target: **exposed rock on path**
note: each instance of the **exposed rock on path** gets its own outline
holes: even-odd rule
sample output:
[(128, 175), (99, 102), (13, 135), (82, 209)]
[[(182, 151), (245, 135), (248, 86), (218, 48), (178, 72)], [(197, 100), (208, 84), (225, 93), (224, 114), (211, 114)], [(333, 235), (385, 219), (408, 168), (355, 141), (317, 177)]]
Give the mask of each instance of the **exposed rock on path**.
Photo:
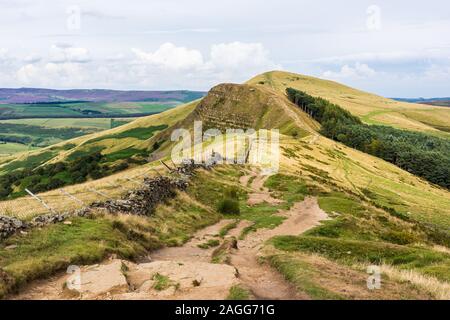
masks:
[[(280, 225), (273, 229), (260, 229), (247, 235), (245, 239), (237, 240), (243, 229), (251, 225), (250, 221), (240, 220), (234, 229), (230, 230), (223, 240), (218, 233), (234, 220), (223, 220), (199, 231), (184, 246), (165, 248), (151, 253), (148, 259), (149, 262), (136, 264), (115, 259), (101, 265), (87, 266), (81, 267), (81, 288), (76, 292), (63, 289), (64, 285), (73, 275), (62, 274), (46, 281), (34, 282), (16, 299), (64, 299), (68, 298), (83, 299), (225, 299), (229, 293), (230, 288), (238, 284), (248, 289), (255, 299), (309, 299), (308, 294), (300, 293), (275, 270), (268, 265), (259, 261), (260, 250), (265, 241), (277, 235), (297, 235), (319, 224), (321, 220), (327, 219), (327, 215), (319, 207), (316, 198), (308, 197), (303, 201), (295, 204), (288, 210), (277, 213), (286, 218)], [(251, 178), (250, 187), (252, 191), (249, 198), (262, 200), (270, 204), (277, 204), (280, 200), (273, 198), (263, 185), (266, 178), (253, 172), (241, 178), (241, 183), (247, 185)], [(213, 257), (223, 247), (226, 259), (218, 259), (219, 263), (212, 263)], [(212, 246), (203, 249), (198, 246), (212, 241), (219, 243), (228, 243), (233, 245)]]

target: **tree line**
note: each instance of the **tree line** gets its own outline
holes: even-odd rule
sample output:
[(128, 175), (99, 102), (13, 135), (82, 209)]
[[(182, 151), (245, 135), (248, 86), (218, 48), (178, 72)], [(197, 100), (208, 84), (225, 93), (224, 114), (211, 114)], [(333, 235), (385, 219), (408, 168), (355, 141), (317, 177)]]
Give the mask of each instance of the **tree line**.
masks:
[(64, 186), (84, 182), (90, 179), (97, 179), (128, 168), (129, 164), (132, 160), (119, 163), (113, 166), (107, 163), (104, 155), (99, 151), (82, 157), (76, 160), (67, 162), (59, 162), (32, 169), (16, 170), (13, 172), (0, 176), (0, 200), (19, 197), (25, 195), (24, 189), (28, 188), (35, 193), (43, 192)]
[(411, 173), (450, 190), (450, 140), (441, 138), (424, 133), (402, 130), (386, 126), (363, 124), (361, 120), (339, 106), (324, 99), (311, 96), (302, 91), (287, 87), (286, 92), (289, 99), (321, 124), (320, 134), (351, 147), (383, 159)]

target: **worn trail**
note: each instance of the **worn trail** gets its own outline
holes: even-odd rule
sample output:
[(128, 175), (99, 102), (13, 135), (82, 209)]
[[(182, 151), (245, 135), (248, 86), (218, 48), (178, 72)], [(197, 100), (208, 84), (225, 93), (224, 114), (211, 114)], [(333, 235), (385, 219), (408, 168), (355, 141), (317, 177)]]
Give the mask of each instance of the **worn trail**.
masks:
[[(221, 263), (212, 263), (211, 261), (218, 244), (222, 243), (227, 239), (238, 239), (242, 232), (252, 222), (244, 220), (238, 221), (223, 239), (219, 236), (220, 231), (235, 221), (226, 219), (199, 231), (184, 246), (164, 248), (151, 253), (145, 262), (137, 264), (117, 259), (112, 259), (102, 264), (81, 267), (77, 274), (61, 274), (49, 279), (32, 283), (20, 294), (13, 299), (198, 299), (222, 299), (226, 298), (232, 286), (239, 285), (249, 290), (255, 299), (308, 299), (307, 294), (299, 292), (276, 271), (268, 265), (259, 261), (260, 249), (267, 240), (278, 235), (297, 235), (319, 224), (321, 220), (327, 219), (327, 215), (319, 207), (316, 198), (308, 197), (304, 201), (296, 203), (288, 210), (277, 212), (286, 219), (274, 229), (260, 229), (247, 235), (243, 240), (237, 240), (236, 246), (228, 248), (226, 261)], [(277, 205), (282, 201), (274, 198), (263, 184), (268, 176), (261, 176), (255, 170), (240, 178), (241, 184), (250, 189), (248, 205), (253, 205), (265, 202), (271, 205)], [(69, 286), (65, 284), (69, 279)], [(210, 247), (204, 246), (209, 243)]]

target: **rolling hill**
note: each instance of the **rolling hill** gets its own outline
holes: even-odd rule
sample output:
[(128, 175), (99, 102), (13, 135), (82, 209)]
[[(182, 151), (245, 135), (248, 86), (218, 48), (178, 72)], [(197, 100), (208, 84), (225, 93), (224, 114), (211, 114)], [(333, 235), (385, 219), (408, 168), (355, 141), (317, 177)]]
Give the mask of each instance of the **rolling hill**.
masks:
[(36, 104), (59, 103), (82, 102), (135, 102), (142, 101), (151, 102), (167, 102), (176, 101), (185, 102), (197, 99), (204, 95), (204, 92), (189, 91), (185, 90), (163, 91), (129, 91), (97, 89), (81, 89), (61, 90), (34, 88), (17, 88), (19, 89), (0, 88), (0, 104)]
[[(287, 98), (285, 89), (293, 88), (335, 103), (368, 124), (375, 123), (439, 136), (446, 140), (450, 113), (442, 108), (397, 102), (349, 88), (333, 82), (277, 71), (257, 76), (245, 84), (223, 84), (213, 87), (204, 98), (159, 114), (141, 118), (117, 128), (77, 138), (38, 151), (23, 153), (19, 157), (1, 160), (0, 171), (4, 176), (21, 168), (45, 168), (49, 165), (75, 162), (94, 152), (100, 153), (100, 163), (115, 166), (127, 161), (129, 167), (100, 178), (89, 176), (83, 182), (64, 187), (65, 191), (81, 201), (69, 201), (66, 195), (57, 190), (39, 193), (39, 197), (58, 212), (76, 210), (99, 199), (99, 193), (113, 199), (123, 198), (127, 190), (137, 188), (145, 176), (175, 176), (158, 159), (168, 160), (175, 142), (170, 141), (171, 132), (180, 127), (192, 131), (194, 121), (202, 120), (205, 128), (253, 128), (259, 132), (280, 129), (279, 172), (268, 177), (260, 176), (261, 165), (249, 163), (238, 165), (218, 165), (209, 170), (198, 170), (190, 179), (186, 190), (177, 192), (173, 199), (161, 203), (151, 215), (111, 214), (95, 210), (92, 218), (75, 217), (67, 224), (54, 224), (23, 234), (15, 235), (0, 244), (0, 294), (6, 294), (35, 279), (48, 276), (72, 263), (89, 264), (100, 261), (112, 254), (126, 260), (132, 260), (162, 247), (167, 248), (155, 252), (153, 259), (167, 267), (148, 291), (115, 293), (117, 298), (154, 297), (158, 281), (175, 282), (182, 276), (172, 269), (172, 263), (179, 266), (173, 256), (184, 257), (182, 252), (196, 252), (195, 260), (182, 261), (202, 273), (217, 264), (224, 273), (229, 264), (241, 272), (240, 279), (231, 278), (222, 289), (231, 297), (254, 298), (366, 299), (448, 299), (450, 277), (450, 191), (432, 184), (388, 162), (320, 135), (321, 125)], [(38, 201), (18, 198), (0, 202), (3, 214), (27, 220), (47, 212)], [(366, 287), (366, 268), (375, 265), (381, 269), (384, 289), (371, 291)], [(180, 291), (168, 295), (174, 299), (187, 292), (206, 299), (213, 293), (199, 281), (197, 285), (179, 285)], [(208, 143), (209, 148), (222, 153), (220, 139)], [(225, 202), (238, 204), (239, 211), (223, 211)], [(150, 265), (130, 264), (129, 272), (142, 271)], [(246, 143), (250, 158), (260, 150)], [(14, 187), (19, 188), (32, 181), (24, 179)], [(195, 234), (208, 225), (213, 231)], [(262, 261), (265, 267), (261, 269), (255, 261)], [(268, 151), (267, 158), (276, 156)]]
[(445, 97), (441, 98), (394, 98), (392, 99), (399, 101), (413, 103), (417, 103), (422, 104), (439, 106), (448, 107), (450, 106), (450, 98), (448, 97)]
[(301, 90), (313, 96), (321, 97), (346, 109), (369, 124), (378, 124), (391, 126), (403, 129), (434, 133), (442, 135), (446, 135), (450, 129), (450, 110), (445, 108), (397, 101), (364, 92), (335, 82), (302, 75), (278, 71), (274, 71), (259, 75), (248, 81), (249, 84), (257, 84), (269, 87), (280, 92), (284, 92), (286, 88), (290, 87)]

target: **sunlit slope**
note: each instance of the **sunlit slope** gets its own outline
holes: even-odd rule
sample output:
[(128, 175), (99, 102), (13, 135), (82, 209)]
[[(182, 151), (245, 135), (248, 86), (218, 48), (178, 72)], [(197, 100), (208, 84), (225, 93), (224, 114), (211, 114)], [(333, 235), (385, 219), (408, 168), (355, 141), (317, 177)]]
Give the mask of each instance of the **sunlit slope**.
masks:
[[(155, 159), (168, 156), (175, 142), (170, 141), (170, 136), (174, 129), (184, 128), (192, 131), (194, 121), (203, 120), (204, 129), (211, 128), (223, 129), (227, 128), (280, 129), (282, 134), (281, 145), (281, 170), (307, 178), (322, 186), (337, 186), (348, 192), (357, 194), (380, 206), (393, 209), (412, 218), (446, 227), (450, 227), (450, 192), (434, 186), (395, 166), (382, 160), (347, 147), (316, 134), (318, 125), (299, 109), (289, 102), (284, 93), (283, 80), (275, 81), (274, 87), (259, 84), (253, 85), (221, 84), (215, 87), (203, 99), (160, 114), (139, 119), (121, 127), (72, 140), (37, 152), (23, 154), (18, 161), (29, 161), (30, 156), (41, 156), (47, 152), (58, 152), (49, 161), (67, 160), (77, 152), (90, 152), (95, 147), (102, 147), (102, 153), (108, 154), (129, 148), (149, 149), (156, 140), (163, 144), (155, 153)], [(124, 186), (125, 177), (141, 172), (145, 166), (132, 169), (101, 180), (86, 182), (98, 188), (116, 192), (122, 188), (112, 188), (110, 183)], [(164, 125), (169, 127), (154, 132), (150, 138), (144, 139), (128, 134), (135, 129), (139, 130)], [(336, 88), (345, 88), (355, 96), (360, 96), (360, 101), (376, 97), (330, 82), (311, 78), (311, 82), (328, 83)], [(31, 208), (17, 211), (18, 205), (23, 198), (8, 202), (7, 207), (19, 214), (28, 214), (36, 210)], [(82, 198), (86, 188), (84, 184), (66, 188)], [(46, 193), (44, 197), (65, 199), (57, 190)], [(254, 79), (249, 82), (267, 81), (273, 73), (268, 73), (263, 80)], [(296, 77), (300, 76), (279, 72), (278, 80), (283, 76)], [(324, 85), (318, 85), (317, 94), (325, 91)], [(306, 90), (298, 84), (300, 80), (292, 80), (298, 88)], [(33, 204), (38, 211), (42, 211), (38, 204)], [(65, 206), (56, 202), (55, 207)], [(391, 101), (378, 97), (380, 101)]]
[(170, 149), (174, 144), (171, 140), (172, 130), (181, 129), (189, 130), (192, 135), (195, 121), (201, 121), (203, 131), (210, 129), (217, 129), (224, 133), (228, 129), (252, 129), (256, 130), (263, 129), (278, 129), (280, 133), (298, 137), (305, 137), (317, 131), (319, 127), (318, 123), (302, 112), (283, 95), (270, 88), (254, 85), (226, 83), (214, 86), (187, 117), (179, 121), (167, 129), (159, 133), (154, 137), (154, 141), (163, 141), (161, 148), (154, 154), (154, 158), (165, 156), (170, 153)]
[(341, 106), (359, 117), (365, 122), (369, 124), (382, 124), (410, 130), (423, 131), (431, 131), (439, 134), (443, 132), (450, 132), (450, 109), (446, 108), (401, 102), (396, 101), (348, 87), (339, 83), (331, 81), (293, 73), (278, 71), (272, 71), (256, 76), (246, 83), (257, 85), (255, 84), (266, 86), (281, 92), (284, 92), (286, 88), (291, 87), (305, 92), (313, 96), (321, 97)]
[(299, 121), (295, 121), (295, 116), (291, 113), (295, 108), (289, 100), (272, 89), (253, 85), (221, 84), (211, 89), (207, 96), (203, 99), (194, 112), (198, 119), (202, 120), (207, 127), (216, 128), (223, 130), (230, 128), (278, 129), (283, 133), (292, 133), (293, 130), (300, 129), (306, 133), (313, 131), (316, 126), (314, 122), (308, 117), (301, 113), (295, 114)]
[(330, 188), (337, 187), (348, 193), (355, 194), (378, 206), (386, 209), (390, 208), (401, 214), (426, 223), (430, 223), (446, 228), (450, 228), (450, 191), (435, 186), (383, 160), (345, 146), (324, 137), (320, 136), (315, 139), (305, 138), (300, 140), (287, 137), (281, 140), (281, 159), (280, 164), (281, 170), (307, 179), (316, 184)]
[[(221, 84), (212, 88), (205, 97), (200, 100), (184, 105), (156, 115), (137, 119), (130, 123), (114, 129), (68, 141), (61, 146), (77, 145), (67, 152), (62, 152), (56, 160), (63, 160), (75, 152), (97, 147), (104, 148), (101, 153), (105, 154), (132, 147), (141, 149), (150, 148), (155, 141), (161, 142), (164, 149), (173, 145), (170, 140), (170, 136), (173, 130), (180, 129), (187, 129), (192, 131), (194, 121), (202, 121), (203, 131), (209, 128), (218, 129), (224, 132), (228, 129), (279, 129), (281, 133), (303, 137), (315, 132), (319, 127), (317, 123), (301, 111), (284, 96), (277, 91), (266, 87), (242, 84)], [(144, 133), (159, 125), (167, 127), (155, 130), (151, 138), (147, 139), (132, 134), (132, 130), (140, 130)]]
[[(282, 134), (280, 141), (280, 173), (298, 176), (321, 189), (330, 190), (338, 188), (346, 193), (355, 194), (380, 207), (390, 208), (415, 220), (440, 226), (444, 228), (450, 228), (450, 192), (432, 185), (425, 181), (385, 161), (350, 148), (323, 137), (319, 137), (314, 139), (310, 136), (300, 139), (296, 139)], [(161, 173), (168, 170), (156, 160), (155, 162), (124, 171), (102, 179), (66, 187), (64, 189), (87, 203), (100, 199), (88, 189), (93, 188), (113, 197), (117, 197), (127, 189), (136, 188), (136, 183), (126, 179), (141, 180), (145, 174), (155, 175), (154, 167)], [(24, 197), (15, 200), (0, 202), (1, 206), (13, 215), (25, 218), (44, 213), (45, 209), (36, 201), (24, 201)], [(54, 190), (39, 195), (54, 208), (58, 210), (80, 207), (78, 203), (71, 201), (58, 190)], [(213, 140), (209, 148), (220, 150)]]
[(79, 157), (96, 151), (100, 151), (105, 155), (111, 154), (125, 149), (132, 150), (146, 150), (150, 148), (152, 144), (152, 138), (160, 131), (185, 118), (197, 105), (198, 101), (195, 101), (188, 104), (180, 106), (162, 113), (145, 117), (139, 118), (129, 123), (119, 127), (69, 140), (37, 151), (18, 154), (13, 157), (2, 158), (0, 161), (0, 174), (9, 172), (19, 168), (36, 167), (45, 163), (52, 163), (67, 160), (75, 160)]

